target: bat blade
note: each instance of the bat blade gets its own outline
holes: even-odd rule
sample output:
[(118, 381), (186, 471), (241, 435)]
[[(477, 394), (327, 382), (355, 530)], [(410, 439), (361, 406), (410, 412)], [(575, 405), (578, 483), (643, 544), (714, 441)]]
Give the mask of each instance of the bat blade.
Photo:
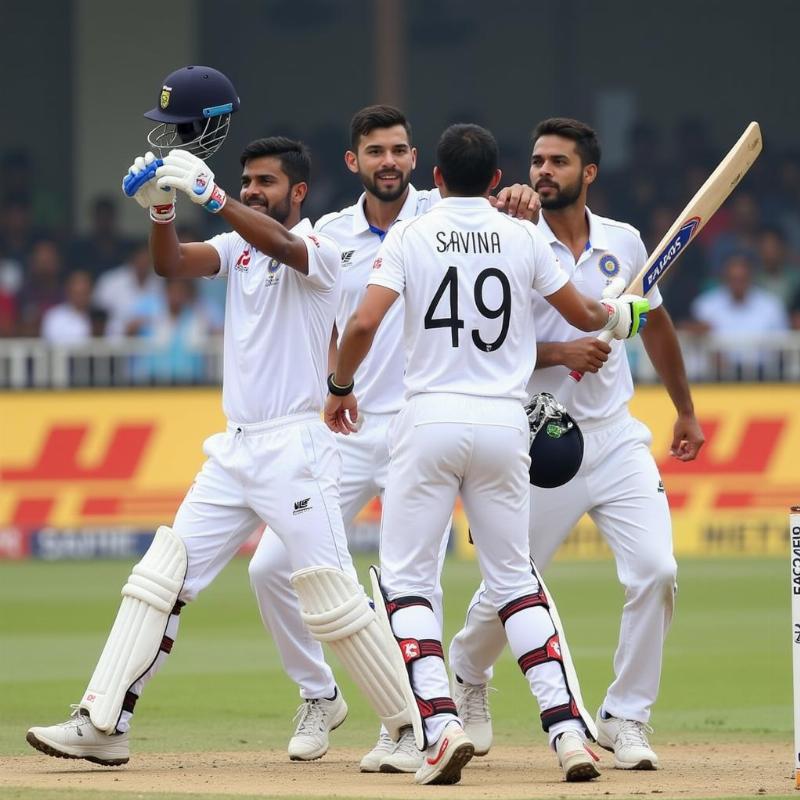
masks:
[(627, 293), (646, 295), (663, 277), (735, 188), (750, 168), (762, 150), (761, 130), (757, 122), (751, 122), (737, 142), (693, 197), (655, 249), (639, 273), (626, 289)]

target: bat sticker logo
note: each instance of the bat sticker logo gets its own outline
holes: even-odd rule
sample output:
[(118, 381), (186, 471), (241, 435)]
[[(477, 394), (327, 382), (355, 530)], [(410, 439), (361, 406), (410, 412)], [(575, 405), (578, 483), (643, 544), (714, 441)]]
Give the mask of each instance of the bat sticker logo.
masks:
[(678, 257), (692, 238), (701, 221), (700, 217), (692, 217), (683, 224), (670, 242), (664, 248), (643, 278), (643, 295), (647, 293), (656, 283)]

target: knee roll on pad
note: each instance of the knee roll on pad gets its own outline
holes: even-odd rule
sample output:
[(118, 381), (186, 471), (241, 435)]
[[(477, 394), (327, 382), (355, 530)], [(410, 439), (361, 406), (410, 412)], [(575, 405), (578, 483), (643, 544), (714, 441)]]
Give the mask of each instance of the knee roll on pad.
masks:
[(402, 728), (410, 725), (421, 732), (422, 725), (401, 654), (393, 636), (389, 636), (360, 586), (348, 575), (339, 569), (327, 567), (310, 567), (295, 572), (290, 579), (300, 601), (302, 619), (313, 636), (319, 641), (328, 643), (375, 710), (392, 738), (397, 742)]
[(168, 620), (174, 609), (186, 576), (187, 557), (184, 543), (169, 527), (160, 526), (149, 548), (139, 563), (134, 566), (132, 572), (122, 590), (122, 600), (114, 623), (91, 679), (80, 703), (81, 708), (88, 709), (92, 725), (107, 733), (113, 733), (119, 720), (128, 689), (150, 668), (161, 649), (171, 647), (171, 641), (165, 643), (164, 636)]

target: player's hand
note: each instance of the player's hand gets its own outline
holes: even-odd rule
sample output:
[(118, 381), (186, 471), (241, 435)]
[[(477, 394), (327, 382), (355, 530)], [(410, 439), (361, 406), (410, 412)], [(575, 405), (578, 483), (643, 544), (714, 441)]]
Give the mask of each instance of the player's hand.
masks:
[(705, 441), (705, 436), (694, 414), (686, 413), (678, 416), (673, 429), (673, 438), (670, 450), (670, 455), (680, 461), (686, 462), (694, 460), (697, 456)]
[(563, 343), (563, 362), (566, 367), (582, 374), (589, 372), (596, 373), (608, 359), (611, 349), (609, 344), (597, 338), (587, 337)]
[(608, 309), (609, 315), (608, 321), (602, 330), (609, 330), (615, 339), (626, 339), (634, 337), (646, 323), (649, 304), (647, 299), (637, 295), (625, 294), (617, 298), (612, 298), (601, 301), (604, 306)]
[(141, 207), (150, 209), (150, 216), (153, 221), (162, 223), (171, 222), (175, 217), (175, 207), (176, 193), (174, 189), (168, 189), (160, 188), (154, 178), (159, 161), (152, 152), (148, 152), (144, 155), (136, 158), (123, 179), (122, 190), (128, 196), (132, 196)]
[(510, 216), (531, 221), (537, 223), (541, 206), (539, 195), (527, 184), (513, 184), (512, 186), (501, 189), (497, 196), (489, 196), (489, 203), (499, 211), (506, 213)]
[(214, 173), (203, 160), (185, 150), (173, 149), (163, 160), (163, 165), (156, 170), (158, 187), (178, 189), (188, 195), (193, 202), (199, 204), (212, 213), (218, 213), (223, 207), (227, 198), (226, 193), (214, 182)]
[(324, 422), (333, 432), (347, 435), (358, 430), (358, 419), (357, 400), (353, 392), (345, 396), (335, 396), (329, 393), (326, 399), (324, 409)]

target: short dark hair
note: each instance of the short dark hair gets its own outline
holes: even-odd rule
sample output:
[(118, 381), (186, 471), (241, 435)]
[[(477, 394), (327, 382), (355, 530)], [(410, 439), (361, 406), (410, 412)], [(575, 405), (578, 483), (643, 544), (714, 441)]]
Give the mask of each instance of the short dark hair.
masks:
[(437, 145), (437, 164), (448, 190), (455, 194), (466, 196), (479, 196), (486, 192), (496, 172), (499, 158), (499, 151), (496, 139), (490, 131), (478, 125), (461, 123), (449, 126), (442, 134)]
[(601, 150), (596, 133), (589, 125), (574, 119), (559, 117), (555, 117), (544, 120), (537, 125), (532, 134), (532, 148), (541, 136), (548, 135), (554, 135), (569, 139), (574, 142), (583, 166), (593, 164), (599, 167), (601, 156)]
[(367, 135), (374, 130), (393, 127), (399, 125), (403, 126), (408, 136), (409, 144), (412, 140), (412, 129), (403, 112), (395, 107), (388, 105), (371, 105), (360, 110), (353, 116), (350, 126), (351, 148), (356, 151), (361, 137)]
[(243, 168), (249, 160), (264, 157), (275, 157), (279, 159), (282, 169), (288, 177), (290, 186), (303, 182), (308, 184), (310, 182), (311, 160), (310, 152), (306, 145), (300, 141), (281, 136), (275, 136), (254, 140), (247, 145), (240, 156), (240, 161)]

